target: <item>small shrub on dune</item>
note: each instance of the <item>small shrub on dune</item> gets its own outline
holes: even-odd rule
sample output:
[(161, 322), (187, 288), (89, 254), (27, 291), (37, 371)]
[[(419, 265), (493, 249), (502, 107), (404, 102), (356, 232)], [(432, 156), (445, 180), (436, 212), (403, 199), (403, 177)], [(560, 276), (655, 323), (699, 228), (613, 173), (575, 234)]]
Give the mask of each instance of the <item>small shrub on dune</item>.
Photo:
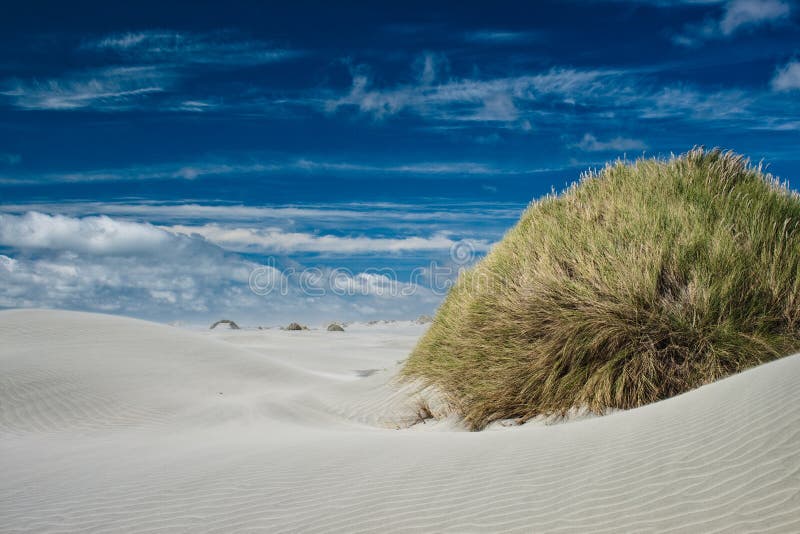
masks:
[(532, 202), (519, 221), (481, 262), (463, 274), (442, 304), (431, 327), (415, 349), (403, 370), (404, 376), (438, 388), (473, 429), (480, 429), (493, 420), (563, 414), (575, 407), (601, 413), (610, 408), (628, 409), (672, 396), (800, 349), (800, 198), (739, 156), (717, 150), (695, 149), (670, 161), (640, 160), (632, 164), (617, 163), (587, 175), (563, 193)]

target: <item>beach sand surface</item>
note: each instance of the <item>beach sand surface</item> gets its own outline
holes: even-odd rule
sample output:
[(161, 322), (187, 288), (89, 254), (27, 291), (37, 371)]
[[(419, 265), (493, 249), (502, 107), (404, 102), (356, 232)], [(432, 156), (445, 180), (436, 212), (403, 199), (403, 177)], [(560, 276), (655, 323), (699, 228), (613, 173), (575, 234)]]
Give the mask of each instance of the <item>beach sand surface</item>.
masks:
[(668, 400), (633, 410), (559, 424), (494, 425), (484, 432), (466, 432), (455, 419), (419, 421), (420, 396), (393, 379), (425, 327), (411, 322), (348, 326), (346, 332), (261, 330), (194, 331), (119, 317), (63, 311), (21, 310), (0, 313), (0, 532), (515, 532), (800, 532), (800, 355), (789, 356)]

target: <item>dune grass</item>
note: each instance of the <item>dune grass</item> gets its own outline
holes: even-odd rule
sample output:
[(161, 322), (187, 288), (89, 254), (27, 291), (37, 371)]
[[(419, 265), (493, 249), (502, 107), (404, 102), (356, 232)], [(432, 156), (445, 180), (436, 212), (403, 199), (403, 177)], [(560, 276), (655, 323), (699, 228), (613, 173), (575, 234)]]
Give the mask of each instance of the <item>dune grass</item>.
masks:
[(481, 429), (492, 420), (567, 413), (572, 407), (602, 413), (611, 408), (627, 409), (663, 399), (800, 349), (800, 198), (739, 155), (718, 150), (695, 149), (670, 161), (643, 159), (631, 164), (619, 162), (587, 175), (560, 195), (552, 195), (532, 203), (518, 222), (481, 262), (460, 277), (403, 369), (403, 376), (437, 388), (472, 429)]

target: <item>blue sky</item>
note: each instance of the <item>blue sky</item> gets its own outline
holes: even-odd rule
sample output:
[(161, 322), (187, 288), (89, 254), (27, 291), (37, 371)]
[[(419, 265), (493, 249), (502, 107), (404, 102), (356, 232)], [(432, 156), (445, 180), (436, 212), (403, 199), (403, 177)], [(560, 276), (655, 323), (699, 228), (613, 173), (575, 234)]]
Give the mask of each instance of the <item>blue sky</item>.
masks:
[[(302, 3), (226, 2), (224, 7), (197, 3), (20, 3), (4, 6), (0, 39), (0, 307), (40, 306), (111, 312), (165, 321), (201, 322), (228, 315), (250, 325), (340, 319), (406, 318), (434, 311), (442, 292), (431, 288), (431, 265), (461, 267), (449, 251), (464, 242), (477, 259), (511, 226), (529, 201), (578, 178), (580, 172), (617, 158), (681, 153), (695, 145), (720, 146), (769, 163), (769, 170), (794, 185), (800, 174), (800, 6), (789, 0), (641, 1), (442, 3)], [(256, 295), (249, 288), (250, 273), (267, 263), (287, 277), (285, 294)], [(345, 294), (311, 291), (334, 273)]]

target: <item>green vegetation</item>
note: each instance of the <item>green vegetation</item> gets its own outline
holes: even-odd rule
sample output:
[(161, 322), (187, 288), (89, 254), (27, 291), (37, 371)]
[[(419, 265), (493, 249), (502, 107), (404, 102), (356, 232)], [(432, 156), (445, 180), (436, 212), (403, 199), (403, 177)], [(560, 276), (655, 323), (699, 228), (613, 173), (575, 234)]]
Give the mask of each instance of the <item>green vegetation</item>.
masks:
[(404, 368), (404, 376), (436, 387), (473, 429), (480, 429), (493, 420), (565, 413), (572, 408), (585, 408), (600, 414), (609, 408), (627, 409), (663, 399), (800, 349), (800, 198), (742, 157), (726, 152), (696, 149), (672, 160), (640, 160), (632, 164), (617, 163), (585, 176), (561, 195), (552, 195), (531, 204), (519, 221), (479, 264), (462, 274)]

